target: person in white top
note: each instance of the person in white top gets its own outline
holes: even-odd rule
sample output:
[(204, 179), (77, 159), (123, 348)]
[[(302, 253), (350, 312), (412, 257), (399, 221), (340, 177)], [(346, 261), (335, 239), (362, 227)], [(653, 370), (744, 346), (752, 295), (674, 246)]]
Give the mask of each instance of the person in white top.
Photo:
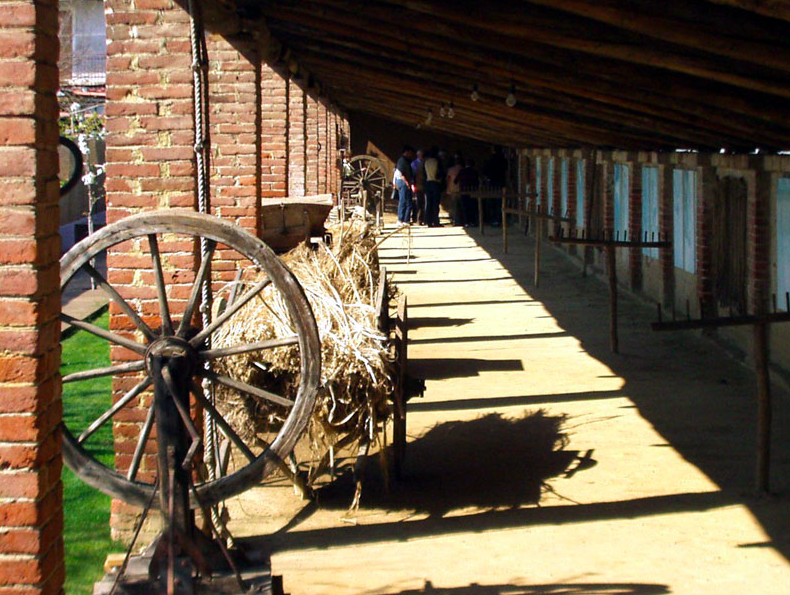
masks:
[(456, 180), (457, 176), (463, 168), (464, 164), (463, 156), (460, 152), (456, 152), (453, 157), (453, 162), (452, 166), (448, 168), (446, 178), (446, 192), (448, 194), (453, 221), (456, 225), (460, 223), (459, 206), (460, 187)]
[(439, 207), (443, 175), (441, 163), (438, 158), (438, 147), (432, 147), (428, 152), (424, 163), (425, 179), (426, 209), (426, 224), (430, 227), (436, 227), (440, 225), (439, 220)]

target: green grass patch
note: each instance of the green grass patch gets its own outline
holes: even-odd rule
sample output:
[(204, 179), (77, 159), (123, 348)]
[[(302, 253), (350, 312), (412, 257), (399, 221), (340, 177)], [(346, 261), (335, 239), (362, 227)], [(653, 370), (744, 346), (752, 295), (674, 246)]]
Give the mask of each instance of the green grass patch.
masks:
[[(64, 465), (62, 477), (64, 489), (64, 532), (66, 575), (65, 591), (67, 595), (90, 595), (93, 591), (93, 583), (104, 575), (103, 566), (107, 553), (124, 549), (121, 544), (111, 541), (109, 528), (110, 498), (85, 484)], [(84, 429), (111, 405), (111, 392), (112, 376), (83, 381), (63, 384), (64, 423), (75, 433)], [(102, 339), (83, 331), (79, 331), (63, 341), (61, 375), (109, 365), (109, 344)], [(108, 422), (85, 443), (86, 449), (101, 462), (112, 467), (114, 460), (112, 424)], [(106, 312), (93, 323), (106, 329), (108, 324), (108, 315)]]

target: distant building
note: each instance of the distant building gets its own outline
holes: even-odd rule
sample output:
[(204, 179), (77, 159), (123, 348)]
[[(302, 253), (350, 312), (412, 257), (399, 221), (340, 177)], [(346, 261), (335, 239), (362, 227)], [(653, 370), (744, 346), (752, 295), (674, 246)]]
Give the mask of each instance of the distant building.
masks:
[(106, 30), (103, 0), (60, 0), (59, 5), (59, 35), (61, 46), (59, 65), (61, 86), (76, 86), (85, 87), (106, 85)]

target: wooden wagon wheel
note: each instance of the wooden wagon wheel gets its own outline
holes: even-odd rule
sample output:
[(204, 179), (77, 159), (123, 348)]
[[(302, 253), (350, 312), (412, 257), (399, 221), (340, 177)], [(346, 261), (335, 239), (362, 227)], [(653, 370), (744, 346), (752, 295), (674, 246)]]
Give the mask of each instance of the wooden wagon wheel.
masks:
[[(188, 496), (190, 508), (212, 505), (246, 490), (274, 470), (293, 448), (305, 428), (313, 408), (320, 376), (320, 342), (312, 311), (296, 278), (263, 242), (241, 228), (211, 216), (193, 212), (148, 212), (121, 220), (78, 243), (61, 260), (61, 285), (63, 289), (81, 271), (93, 278), (123, 314), (110, 331), (62, 314), (61, 319), (67, 324), (100, 337), (132, 354), (130, 362), (68, 374), (63, 383), (84, 381), (102, 376), (135, 375), (136, 384), (85, 429), (62, 426), (64, 462), (85, 482), (108, 495), (142, 507), (154, 498), (155, 484), (136, 479), (152, 427), (156, 424), (159, 468), (166, 464), (166, 454), (164, 416), (187, 425), (189, 393), (213, 418), (221, 431), (248, 462), (228, 475), (197, 484)], [(262, 453), (254, 454), (203, 393), (199, 381), (207, 378), (218, 385), (280, 405), (286, 420), (270, 445)], [(294, 401), (212, 371), (211, 362), (235, 354), (272, 349), (287, 345), (298, 345), (301, 369)], [(250, 300), (261, 297), (265, 287), (285, 303), (291, 319), (286, 324), (294, 332), (260, 342), (217, 349), (206, 348), (206, 338), (229, 321)], [(124, 475), (98, 461), (85, 449), (86, 443), (101, 425), (111, 420), (153, 386), (155, 396), (139, 435), (128, 472)], [(201, 281), (209, 277), (213, 258), (218, 272), (224, 280), (236, 278), (236, 270), (258, 274), (257, 279), (204, 330), (193, 322), (200, 299)], [(111, 286), (102, 274), (90, 265), (92, 260), (122, 243), (124, 253), (135, 252), (133, 265), (125, 272), (147, 284)], [(198, 238), (207, 240), (207, 258), (201, 262), (191, 286), (168, 281), (165, 277), (193, 257)], [(158, 301), (158, 312), (144, 311), (134, 297), (144, 290), (152, 294), (154, 284)], [(171, 302), (181, 298), (184, 315), (179, 319), (171, 319)], [(193, 434), (189, 457), (194, 457), (198, 441)], [(147, 262), (148, 270), (136, 268)]]
[(361, 196), (362, 190), (367, 191), (368, 198), (379, 204), (389, 183), (388, 171), (386, 165), (379, 158), (369, 155), (359, 155), (352, 157), (349, 161), (351, 171), (345, 180), (352, 196)]
[(83, 173), (83, 156), (77, 144), (67, 137), (59, 136), (59, 144), (66, 150), (60, 156), (61, 167), (60, 196), (67, 195), (80, 179)]

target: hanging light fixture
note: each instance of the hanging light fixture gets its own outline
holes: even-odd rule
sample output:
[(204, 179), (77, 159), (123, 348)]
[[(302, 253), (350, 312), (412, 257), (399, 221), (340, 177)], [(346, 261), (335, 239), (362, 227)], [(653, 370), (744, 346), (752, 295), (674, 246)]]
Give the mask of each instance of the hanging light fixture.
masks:
[(426, 117), (425, 122), (426, 125), (430, 125), (432, 121), (433, 117), (433, 113), (431, 108), (428, 108)]
[(510, 88), (510, 91), (505, 100), (507, 106), (511, 108), (515, 106), (517, 102), (515, 94), (515, 84), (513, 83)]
[(454, 104), (451, 100), (449, 104), (447, 112), (447, 117), (451, 119), (453, 119), (455, 115)]
[(441, 105), (439, 113), (440, 117), (446, 117), (447, 111), (446, 113), (445, 103), (441, 101)]
[(472, 91), (470, 97), (473, 102), (474, 102), (478, 101), (480, 97), (479, 92), (478, 86), (475, 82), (475, 84), (473, 84)]

